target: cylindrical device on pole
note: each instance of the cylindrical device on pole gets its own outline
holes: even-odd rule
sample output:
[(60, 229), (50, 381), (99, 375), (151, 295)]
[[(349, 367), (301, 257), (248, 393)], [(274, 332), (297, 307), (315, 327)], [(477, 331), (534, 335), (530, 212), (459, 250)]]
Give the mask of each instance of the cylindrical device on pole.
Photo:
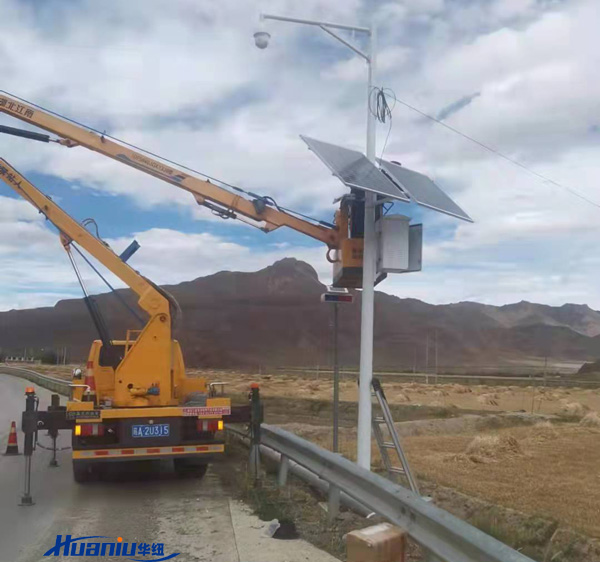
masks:
[[(57, 456), (57, 444), (58, 430), (53, 422), (48, 431), (48, 432), (52, 440), (52, 457), (49, 463), (49, 467), (58, 467)], [(60, 398), (58, 394), (51, 394), (51, 405), (48, 409), (48, 411), (56, 411), (60, 409)]]
[(339, 365), (339, 360), (338, 347), (339, 343), (338, 332), (338, 310), (339, 306), (336, 302), (333, 307), (333, 311), (334, 317), (333, 321), (334, 341), (333, 349), (334, 357), (334, 369), (333, 392), (333, 452), (338, 452), (339, 448)]
[[(361, 319), (361, 337), (357, 440), (357, 462), (359, 466), (371, 470), (371, 418), (372, 414), (371, 387), (373, 364), (374, 289), (376, 270), (376, 246), (375, 217), (376, 195), (370, 192), (365, 192), (364, 232), (363, 269)], [(376, 35), (375, 26), (372, 24), (369, 39), (369, 49), (367, 99), (367, 135), (366, 156), (375, 163), (376, 139), (376, 123), (370, 107), (370, 99), (376, 70), (375, 65)]]

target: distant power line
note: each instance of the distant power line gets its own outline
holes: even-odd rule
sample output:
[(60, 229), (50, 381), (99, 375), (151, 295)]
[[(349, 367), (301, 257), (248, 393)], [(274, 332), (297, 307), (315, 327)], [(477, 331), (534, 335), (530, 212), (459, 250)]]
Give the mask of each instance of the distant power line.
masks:
[(451, 126), (437, 118), (427, 113), (396, 97), (395, 101), (426, 118), (442, 126), (501, 158), (522, 169), (539, 179), (543, 181), (565, 190), (573, 195), (594, 206), (600, 209), (600, 204), (582, 194), (573, 188), (556, 181), (530, 168), (524, 164), (490, 146), (474, 138)]

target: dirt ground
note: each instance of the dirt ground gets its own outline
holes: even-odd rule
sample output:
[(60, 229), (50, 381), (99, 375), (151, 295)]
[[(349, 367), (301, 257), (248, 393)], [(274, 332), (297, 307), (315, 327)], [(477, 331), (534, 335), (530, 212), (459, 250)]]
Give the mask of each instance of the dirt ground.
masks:
[[(433, 433), (411, 434), (409, 427), (420, 422), (406, 422), (398, 424), (401, 433), (410, 433), (402, 439), (409, 462), (419, 479), (457, 490), (468, 495), (531, 515), (553, 520), (593, 537), (600, 537), (600, 427), (587, 427), (574, 423), (554, 424), (543, 422), (521, 427), (485, 428), (485, 424), (479, 424), (480, 429), (474, 431), (472, 423), (465, 423), (465, 431), (457, 433), (453, 422), (450, 433), (443, 432), (443, 422), (451, 420), (439, 420), (441, 423), (428, 425)], [(293, 423), (284, 427), (324, 447), (330, 448), (331, 436), (330, 428)], [(353, 458), (355, 453), (355, 430), (343, 428), (340, 435), (341, 450), (346, 457)], [(378, 451), (373, 447), (373, 464), (376, 469), (383, 470)]]
[[(594, 537), (600, 537), (600, 429), (568, 425), (539, 429), (535, 426), (528, 428), (521, 427), (489, 432), (483, 435), (498, 439), (489, 445), (489, 450), (481, 452), (483, 445), (473, 441), (481, 434), (468, 434), (452, 436), (423, 436), (406, 438), (407, 454), (421, 477), (497, 504), (558, 521)], [(476, 451), (469, 454), (469, 445)]]

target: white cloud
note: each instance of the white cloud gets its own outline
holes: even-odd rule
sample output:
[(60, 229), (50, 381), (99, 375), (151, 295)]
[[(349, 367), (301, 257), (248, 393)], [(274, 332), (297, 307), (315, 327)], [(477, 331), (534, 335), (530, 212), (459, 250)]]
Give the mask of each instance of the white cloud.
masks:
[(12, 222), (22, 220), (29, 220), (27, 221), (38, 220), (42, 222), (43, 218), (27, 201), (2, 196), (0, 196), (0, 223)]
[[(192, 279), (223, 270), (236, 271), (257, 271), (284, 257), (292, 256), (312, 264), (324, 281), (330, 277), (330, 270), (324, 259), (325, 248), (315, 247), (295, 247), (253, 248), (238, 242), (233, 242), (208, 233), (189, 234), (167, 229), (151, 229), (134, 235), (142, 247), (131, 260), (130, 264), (157, 283), (164, 284), (174, 284), (186, 279)], [(131, 242), (128, 238), (108, 241), (117, 252), (121, 251)]]
[[(255, 248), (208, 233), (188, 234), (174, 230), (158, 228), (132, 234), (141, 245), (141, 249), (129, 260), (130, 265), (155, 282), (161, 284), (173, 284), (225, 270), (238, 271), (257, 271), (284, 257), (292, 256), (308, 262), (316, 268), (322, 280), (327, 283), (330, 278), (330, 269), (324, 257), (326, 248), (293, 246), (289, 244), (276, 244), (266, 248)], [(78, 298), (82, 296), (75, 274), (56, 234), (43, 224), (32, 222), (0, 223), (0, 309), (27, 308), (52, 305), (61, 298)], [(72, 252), (90, 294), (109, 290), (77, 253)], [(105, 240), (116, 253), (122, 252), (131, 242), (130, 237)], [(121, 281), (92, 258), (90, 259), (114, 287), (120, 288), (125, 286)]]
[[(370, 2), (327, 0), (257, 2), (177, 0), (166, 11), (162, 0), (52, 3), (52, 9), (11, 0), (0, 0), (4, 25), (12, 31), (0, 37), (0, 70), (5, 88), (120, 137), (255, 192), (272, 195), (284, 205), (331, 218), (331, 200), (345, 189), (301, 143), (298, 133), (361, 148), (365, 130), (365, 65), (317, 29), (268, 22), (273, 38), (267, 51), (255, 50), (252, 39), (258, 10), (333, 20), (367, 21)], [(594, 0), (561, 3), (526, 0), (497, 0), (490, 2), (411, 1), (381, 3), (375, 15), (380, 25), (379, 83), (393, 88), (399, 98), (434, 114), (458, 100), (479, 93), (469, 104), (448, 117), (447, 122), (566, 185), (571, 185), (590, 198), (598, 199), (598, 104), (600, 84), (597, 68), (599, 4)], [(471, 298), (500, 303), (525, 298), (544, 302), (585, 301), (600, 308), (600, 297), (595, 288), (600, 263), (589, 259), (599, 235), (598, 210), (559, 188), (544, 183), (398, 104), (385, 156), (432, 175), (477, 220), (475, 225), (464, 225), (427, 213), (425, 217), (428, 236), (423, 273), (385, 281), (384, 290), (440, 303)], [(0, 137), (0, 154), (25, 173), (34, 170), (73, 181), (81, 189), (92, 189), (130, 198), (143, 210), (166, 205), (180, 209), (184, 220), (213, 217), (198, 210), (190, 195), (89, 151)], [(243, 226), (228, 239), (151, 230), (141, 234), (145, 250), (133, 259), (158, 282), (175, 282), (219, 270), (256, 268), (286, 255), (306, 258), (324, 274), (330, 270), (319, 249), (263, 247), (255, 253), (243, 243)], [(75, 290), (61, 248), (25, 204), (2, 199), (0, 203), (0, 262), (5, 272), (0, 279), (6, 307), (19, 298), (7, 283), (20, 279), (38, 294), (57, 293), (35, 282), (36, 275)], [(150, 257), (166, 239), (172, 246), (163, 269)], [(11, 232), (34, 249), (25, 259), (8, 238)], [(387, 126), (379, 128), (379, 148), (387, 135)]]
[(411, 14), (432, 14), (441, 12), (444, 8), (445, 4), (445, 0), (403, 0), (402, 4), (406, 7), (407, 11)]

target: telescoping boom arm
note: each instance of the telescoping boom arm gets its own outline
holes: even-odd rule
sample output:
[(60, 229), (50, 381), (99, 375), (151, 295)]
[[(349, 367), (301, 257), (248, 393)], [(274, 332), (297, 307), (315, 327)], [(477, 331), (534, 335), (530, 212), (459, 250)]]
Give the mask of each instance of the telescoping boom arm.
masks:
[(192, 193), (199, 204), (207, 207), (225, 218), (235, 218), (239, 215), (260, 223), (264, 223), (263, 230), (269, 232), (282, 226), (286, 226), (324, 243), (331, 249), (337, 249), (339, 245), (339, 234), (336, 228), (314, 223), (295, 216), (280, 209), (269, 206), (266, 199), (259, 196), (249, 199), (234, 193), (209, 181), (189, 174), (182, 170), (139, 150), (132, 148), (69, 120), (46, 111), (0, 91), (0, 111), (11, 116), (57, 135), (59, 140), (51, 139), (48, 135), (2, 126), (0, 132), (45, 142), (56, 142), (67, 147), (82, 146), (135, 168)]
[(171, 406), (179, 403), (178, 391), (187, 387), (179, 345), (172, 337), (173, 306), (177, 306), (173, 299), (127, 264), (101, 240), (72, 218), (47, 196), (40, 191), (6, 161), (0, 158), (0, 179), (35, 207), (59, 229), (62, 244), (72, 260), (71, 248), (74, 241), (119, 278), (137, 294), (139, 307), (148, 314), (149, 318), (137, 337), (130, 337), (128, 330), (127, 341), (115, 341), (103, 336), (102, 323), (98, 317), (98, 312), (86, 296), (86, 302), (103, 342), (94, 342), (93, 347), (99, 350), (99, 355), (94, 362), (96, 384), (99, 392), (111, 397), (112, 403), (117, 406)]
[(165, 321), (170, 320), (169, 301), (153, 284), (126, 263), (101, 240), (95, 236), (63, 210), (47, 196), (39, 190), (5, 160), (0, 157), (0, 178), (19, 195), (25, 199), (41, 212), (60, 231), (62, 244), (67, 250), (73, 240), (83, 248), (126, 284), (138, 295), (140, 307), (151, 316), (159, 314), (164, 315)]

